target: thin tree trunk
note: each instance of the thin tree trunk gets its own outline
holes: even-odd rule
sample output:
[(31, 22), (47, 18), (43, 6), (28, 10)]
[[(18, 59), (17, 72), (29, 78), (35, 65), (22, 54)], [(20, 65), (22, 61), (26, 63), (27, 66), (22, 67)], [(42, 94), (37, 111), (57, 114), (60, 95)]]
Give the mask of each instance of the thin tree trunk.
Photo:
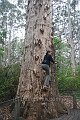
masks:
[(8, 65), (10, 65), (10, 59), (11, 47), (11, 30), (9, 31), (9, 35), (8, 48)]
[(80, 28), (79, 26), (78, 33), (78, 38), (79, 50), (79, 66), (80, 64)]
[(69, 27), (69, 39), (71, 52), (71, 65), (74, 75), (75, 73), (75, 51), (74, 48), (75, 50), (74, 46), (73, 35), (72, 29), (72, 25), (70, 15), (70, 0), (67, 0), (68, 4), (68, 13)]
[[(7, 32), (7, 16), (6, 7), (4, 11), (2, 14), (3, 18), (2, 23), (2, 28), (3, 32)], [(4, 66), (8, 65), (6, 64), (7, 62), (6, 61), (7, 57), (6, 52), (6, 38), (4, 38), (4, 47), (3, 45), (4, 49), (4, 53), (5, 53), (2, 59), (3, 63), (2, 61), (3, 66)], [(3, 0), (3, 5), (5, 2), (5, 0)]]

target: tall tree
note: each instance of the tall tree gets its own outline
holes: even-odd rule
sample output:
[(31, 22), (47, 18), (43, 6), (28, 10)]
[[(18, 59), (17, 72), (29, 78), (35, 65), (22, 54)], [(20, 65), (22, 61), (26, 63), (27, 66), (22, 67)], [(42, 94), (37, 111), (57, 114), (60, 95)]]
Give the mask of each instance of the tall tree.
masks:
[[(54, 68), (52, 65), (51, 74), (51, 79), (52, 79), (50, 87), (47, 92), (44, 92), (43, 89), (43, 84), (45, 79), (45, 75), (43, 70), (41, 68), (41, 63), (43, 58), (45, 54), (48, 49), (53, 49), (53, 38), (52, 21), (52, 17), (50, 13), (52, 12), (52, 8), (50, 7), (52, 3), (51, 0), (28, 0), (28, 4), (26, 20), (26, 30), (24, 55), (23, 59), (22, 66), (19, 83), (17, 94), (17, 96), (18, 96), (23, 99), (23, 104), (25, 107), (25, 109), (23, 113), (23, 116), (28, 119), (42, 120), (45, 119), (50, 116), (57, 116), (58, 111), (58, 102), (53, 98), (59, 98), (58, 94), (58, 90), (56, 85), (56, 81), (54, 72)], [(45, 101), (42, 102), (41, 100), (44, 100), (45, 98)], [(49, 101), (46, 102), (46, 100), (49, 100)], [(53, 101), (50, 101), (51, 100)]]
[[(18, 48), (21, 48), (18, 46), (17, 48), (17, 43), (20, 44), (22, 44), (24, 38), (24, 34), (23, 30), (24, 32), (25, 18), (25, 3), (24, 5), (23, 1), (19, 0), (18, 4), (15, 5), (10, 3), (8, 0), (1, 0), (0, 3), (0, 17), (1, 15), (0, 24), (0, 28), (1, 34), (4, 33), (6, 34), (6, 37), (2, 37), (4, 42), (3, 46), (4, 50), (4, 52), (3, 56), (0, 57), (2, 57), (1, 62), (2, 65), (5, 66), (18, 62), (20, 62), (19, 59), (21, 59), (22, 53), (20, 55), (20, 52)], [(13, 51), (13, 43), (16, 42), (14, 50), (14, 52)], [(14, 56), (13, 53), (15, 54)], [(22, 47), (21, 49), (23, 49)], [(19, 56), (18, 54), (19, 52)]]
[(79, 25), (78, 32), (78, 38), (79, 50), (79, 66), (80, 64), (80, 27)]
[(74, 46), (73, 35), (72, 26), (70, 14), (70, 0), (67, 0), (68, 4), (68, 13), (69, 27), (69, 40), (71, 52), (71, 66), (74, 73), (75, 75), (75, 67), (76, 69), (75, 64), (75, 51)]

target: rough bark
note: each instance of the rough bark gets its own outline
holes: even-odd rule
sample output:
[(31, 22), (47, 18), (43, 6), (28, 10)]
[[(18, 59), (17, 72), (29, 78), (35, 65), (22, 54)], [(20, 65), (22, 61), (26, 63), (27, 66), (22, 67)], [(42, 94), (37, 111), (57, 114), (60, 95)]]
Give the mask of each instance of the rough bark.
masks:
[[(58, 111), (57, 110), (58, 106), (57, 105), (57, 101), (59, 97), (58, 94), (58, 90), (56, 84), (56, 79), (55, 75), (54, 66), (51, 66), (51, 77), (52, 81), (50, 86), (47, 91), (48, 92), (44, 92), (42, 88), (43, 88), (43, 84), (45, 79), (45, 72), (42, 70), (41, 65), (42, 60), (47, 50), (53, 48), (53, 40), (52, 35), (53, 37), (52, 22), (52, 18), (51, 14), (48, 13), (52, 12), (51, 6), (50, 8), (49, 6), (51, 5), (51, 1), (49, 0), (29, 0), (28, 3), (27, 13), (26, 20), (26, 25), (25, 44), (24, 55), (23, 59), (21, 72), (20, 76), (18, 89), (17, 94), (22, 100), (22, 103), (25, 108), (23, 113), (23, 117), (27, 119), (25, 120), (41, 120), (45, 119), (45, 120), (49, 117), (53, 117), (58, 115)], [(56, 100), (54, 99), (57, 98)], [(53, 101), (50, 101), (51, 100)]]

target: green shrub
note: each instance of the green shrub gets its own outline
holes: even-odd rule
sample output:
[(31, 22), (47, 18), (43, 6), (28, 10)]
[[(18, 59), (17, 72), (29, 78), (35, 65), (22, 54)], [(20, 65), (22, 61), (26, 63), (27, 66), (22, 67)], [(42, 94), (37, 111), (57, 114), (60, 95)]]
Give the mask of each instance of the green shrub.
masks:
[(4, 67), (0, 68), (0, 99), (3, 100), (11, 99), (15, 97), (16, 93), (19, 80), (20, 70), (20, 65), (18, 62), (17, 64), (11, 65), (7, 67), (2, 68)]
[(64, 69), (57, 73), (58, 77), (57, 75), (58, 82), (58, 86), (59, 90), (62, 90), (65, 91), (63, 90), (70, 91), (68, 90), (72, 91), (71, 90), (75, 91), (79, 91), (80, 89), (80, 68), (77, 69), (76, 72), (75, 76), (72, 75), (72, 71), (71, 68), (67, 68), (65, 69)]

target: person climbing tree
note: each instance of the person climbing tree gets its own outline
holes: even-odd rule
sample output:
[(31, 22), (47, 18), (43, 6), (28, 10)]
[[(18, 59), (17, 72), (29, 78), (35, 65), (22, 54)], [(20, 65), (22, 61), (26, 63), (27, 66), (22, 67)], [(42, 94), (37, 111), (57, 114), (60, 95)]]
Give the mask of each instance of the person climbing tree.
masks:
[(52, 62), (54, 64), (55, 63), (52, 57), (52, 51), (50, 50), (49, 49), (44, 57), (43, 61), (42, 62), (42, 69), (46, 71), (46, 78), (44, 82), (44, 88), (49, 86), (50, 80), (51, 82), (50, 73), (50, 62)]

